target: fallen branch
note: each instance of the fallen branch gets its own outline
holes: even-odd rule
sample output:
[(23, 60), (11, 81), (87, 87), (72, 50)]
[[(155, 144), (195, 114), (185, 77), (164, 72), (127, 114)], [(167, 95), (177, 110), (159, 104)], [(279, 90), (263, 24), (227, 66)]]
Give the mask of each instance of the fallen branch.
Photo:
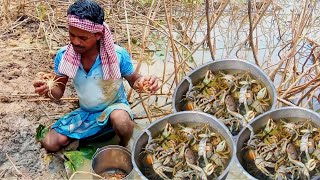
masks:
[(17, 94), (3, 95), (4, 94), (0, 95), (0, 97), (36, 97), (40, 95), (36, 94)]
[(280, 97), (280, 98), (284, 98), (294, 87), (298, 82), (300, 82), (301, 79), (313, 68), (318, 66), (320, 64), (318, 63), (315, 64), (311, 66), (304, 72), (297, 77), (296, 81), (291, 84), (287, 89)]
[(171, 114), (173, 112), (165, 112), (167, 113), (163, 113), (149, 116), (145, 115), (147, 116), (140, 116), (134, 117), (135, 120), (139, 120), (148, 118), (151, 117), (149, 118), (154, 118), (163, 116)]
[(69, 179), (70, 180), (72, 180), (76, 174), (87, 174), (91, 175), (100, 179), (106, 179), (97, 174), (89, 172), (83, 171), (77, 171), (73, 173)]
[(248, 3), (248, 8), (249, 24), (249, 28), (250, 26), (249, 33), (249, 43), (252, 49), (253, 54), (254, 58), (256, 64), (260, 67), (260, 65), (258, 59), (257, 50), (254, 45), (253, 38), (253, 30), (252, 15), (251, 10), (252, 12), (251, 1), (252, 0), (249, 0)]
[(23, 175), (17, 168), (7, 153), (6, 152), (6, 156), (7, 158), (13, 166), (14, 168), (20, 176), (24, 176)]
[(213, 51), (213, 48), (211, 40), (211, 35), (210, 20), (209, 12), (210, 10), (209, 4), (209, 0), (206, 0), (205, 8), (206, 12), (207, 28), (207, 43), (210, 51), (211, 57), (214, 62), (215, 58), (214, 53)]
[[(308, 95), (309, 97), (306, 102), (302, 107), (303, 107), (305, 108), (311, 101), (314, 96), (314, 95), (317, 90), (316, 88), (319, 88), (320, 84), (319, 82), (317, 85), (313, 87), (305, 94), (304, 95), (298, 102), (298, 106), (300, 103), (302, 104), (303, 99), (307, 97)], [(312, 105), (311, 108), (309, 109), (312, 109)]]
[[(178, 76), (179, 70), (177, 69), (178, 65), (178, 61), (176, 55), (176, 49), (175, 44), (173, 39), (172, 24), (172, 19), (171, 10), (173, 9), (170, 9), (170, 12), (168, 12), (166, 5), (166, 0), (164, 0), (164, 5), (166, 20), (168, 26), (169, 34), (170, 43), (172, 48), (171, 49), (174, 62), (174, 73), (176, 78), (174, 80), (176, 81), (174, 81), (177, 86), (178, 82)], [(170, 6), (171, 8), (171, 3), (170, 2)]]
[[(139, 99), (141, 100), (134, 102), (136, 103), (132, 104), (130, 108), (132, 109), (136, 107), (138, 105), (143, 101), (151, 97), (152, 96), (169, 96), (172, 94), (170, 93), (166, 94), (160, 93), (156, 94), (158, 93), (154, 94), (141, 95), (141, 98), (139, 95)], [(160, 87), (162, 87), (161, 85)]]
[[(290, 98), (290, 97), (299, 93), (303, 91), (309, 87), (312, 86), (318, 82), (320, 82), (320, 78), (315, 77), (315, 78), (311, 80), (304, 84), (297, 86), (293, 88), (292, 89), (285, 98), (286, 99)], [(285, 92), (285, 90), (281, 90), (280, 94), (284, 92)], [(320, 77), (320, 73), (318, 76)]]
[(40, 103), (41, 106), (40, 109), (46, 116), (50, 121), (52, 119), (50, 115), (49, 117), (49, 114), (42, 108), (44, 108), (46, 107), (42, 104), (44, 103)]
[[(147, 115), (147, 117), (150, 123), (152, 122), (152, 119), (150, 118), (152, 118), (150, 114), (149, 110), (146, 106), (142, 97), (141, 93), (139, 93), (139, 96), (141, 100), (141, 103)], [(150, 96), (147, 97), (147, 98), (148, 99)]]
[(279, 97), (278, 96), (277, 100), (285, 104), (291, 106), (295, 106), (293, 107), (298, 106), (286, 100)]
[[(45, 101), (52, 101), (52, 99), (48, 98), (32, 98), (34, 99), (29, 99), (26, 101), (30, 102)], [(58, 100), (74, 101), (78, 101), (80, 99), (76, 98), (62, 98)]]

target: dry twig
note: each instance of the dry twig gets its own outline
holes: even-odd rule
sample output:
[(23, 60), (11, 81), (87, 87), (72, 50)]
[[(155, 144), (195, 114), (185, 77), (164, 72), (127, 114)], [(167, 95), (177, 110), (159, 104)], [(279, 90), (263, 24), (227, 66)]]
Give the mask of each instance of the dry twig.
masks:
[(7, 158), (13, 166), (16, 171), (17, 172), (19, 176), (23, 176), (23, 175), (17, 168), (7, 153), (6, 152), (6, 156)]

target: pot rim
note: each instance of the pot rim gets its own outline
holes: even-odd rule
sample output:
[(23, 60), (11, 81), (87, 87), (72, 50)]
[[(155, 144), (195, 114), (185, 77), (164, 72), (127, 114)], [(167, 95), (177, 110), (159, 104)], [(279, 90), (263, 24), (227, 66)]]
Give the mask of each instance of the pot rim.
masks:
[[(207, 62), (197, 67), (191, 71), (179, 82), (174, 91), (173, 96), (174, 97), (178, 96), (177, 95), (178, 89), (177, 87), (180, 87), (182, 83), (186, 80), (187, 80), (187, 76), (189, 79), (191, 75), (200, 69), (204, 67), (209, 65), (214, 64), (225, 62), (229, 62), (242, 63), (247, 64), (245, 65), (250, 66), (257, 70), (260, 75), (267, 79), (267, 82), (262, 82), (264, 83), (268, 83), (270, 86), (272, 90), (272, 92), (271, 97), (273, 94), (273, 101), (270, 110), (274, 110), (276, 105), (278, 95), (275, 87), (269, 76), (258, 66), (255, 64), (250, 62), (243, 59), (231, 58), (227, 58), (225, 59), (221, 59)], [(176, 112), (181, 112), (176, 110), (176, 103), (174, 98), (173, 97), (172, 105), (174, 114)], [(238, 70), (235, 68), (229, 68), (232, 69)]]
[[(180, 111), (182, 112), (178, 112), (171, 114), (167, 115), (159, 119), (158, 119), (147, 126), (145, 129), (149, 129), (148, 130), (156, 124), (162, 121), (171, 117), (178, 116), (181, 114), (200, 114), (201, 116), (205, 116), (210, 118), (212, 119), (222, 127), (223, 128), (219, 131), (225, 131), (231, 143), (231, 148), (233, 152), (230, 156), (231, 156), (230, 160), (227, 166), (222, 172), (217, 179), (223, 179), (228, 173), (234, 161), (234, 159), (236, 155), (236, 147), (235, 142), (232, 137), (234, 137), (232, 135), (224, 124), (219, 120), (213, 116), (209, 114), (203, 112), (197, 111)], [(134, 142), (133, 146), (131, 151), (133, 155), (131, 156), (132, 160), (133, 167), (140, 177), (141, 178), (144, 180), (148, 180), (140, 170), (138, 166), (135, 161), (135, 153), (134, 151), (138, 141), (146, 132), (143, 130)], [(225, 139), (227, 138), (223, 136)], [(222, 137), (221, 133), (220, 134)]]
[(125, 147), (118, 145), (108, 145), (97, 149), (95, 153), (93, 155), (91, 159), (91, 172), (96, 173), (94, 174), (98, 174), (94, 171), (93, 164), (93, 162), (95, 158), (100, 154), (98, 153), (103, 153), (101, 152), (109, 150), (111, 149), (116, 150), (120, 150), (126, 153), (130, 156), (131, 164), (132, 164), (132, 168), (131, 171), (122, 179), (125, 179), (129, 177), (131, 177), (134, 172), (134, 168), (132, 162), (132, 155), (129, 149)]
[[(246, 126), (240, 131), (236, 140), (236, 148), (238, 151), (238, 143), (243, 133), (248, 127), (249, 126), (251, 127), (252, 124), (261, 119), (265, 116), (267, 116), (273, 113), (278, 112), (290, 110), (297, 110), (304, 111), (311, 114), (315, 115), (320, 121), (320, 114), (317, 113), (309, 109), (296, 106), (294, 107), (288, 106), (290, 107), (283, 107), (273, 110), (271, 110), (259, 115), (249, 122), (247, 126)], [(258, 180), (258, 179), (253, 176), (249, 173), (247, 171), (241, 164), (238, 158), (237, 154), (235, 154), (235, 162), (240, 169), (249, 179)], [(314, 178), (311, 180), (315, 180)], [(319, 177), (314, 177), (317, 178)]]

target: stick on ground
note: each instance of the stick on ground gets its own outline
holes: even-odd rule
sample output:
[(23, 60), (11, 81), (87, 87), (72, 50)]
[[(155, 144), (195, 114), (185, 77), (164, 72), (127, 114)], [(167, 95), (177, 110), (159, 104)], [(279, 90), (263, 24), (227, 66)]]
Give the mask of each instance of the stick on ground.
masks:
[(17, 168), (7, 153), (6, 152), (6, 156), (7, 158), (13, 166), (17, 173), (21, 176), (23, 176), (23, 175)]

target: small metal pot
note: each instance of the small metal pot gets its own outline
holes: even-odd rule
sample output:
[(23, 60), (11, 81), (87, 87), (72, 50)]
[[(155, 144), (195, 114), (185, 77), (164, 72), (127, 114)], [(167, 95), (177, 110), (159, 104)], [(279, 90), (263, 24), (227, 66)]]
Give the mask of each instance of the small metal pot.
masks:
[[(206, 123), (225, 139), (229, 148), (231, 152), (230, 151), (231, 156), (225, 169), (217, 179), (225, 179), (229, 171), (232, 162), (235, 155), (235, 145), (231, 134), (223, 123), (218, 120), (214, 117), (208, 114), (200, 112), (190, 111), (183, 111), (185, 112), (180, 112), (166, 116), (156, 121), (149, 125), (146, 129), (150, 131), (153, 138), (157, 136), (165, 127), (167, 123), (175, 124), (182, 123), (188, 125), (193, 125), (204, 124)], [(141, 178), (145, 180), (147, 179), (142, 172), (141, 156), (139, 156), (145, 147), (148, 141), (148, 135), (146, 132), (142, 132), (139, 136), (135, 141), (133, 146), (132, 153), (133, 154), (132, 159), (133, 165), (138, 174)]]
[(93, 156), (92, 161), (92, 171), (97, 174), (100, 175), (105, 172), (111, 169), (117, 169), (127, 173), (127, 176), (123, 179), (125, 180), (129, 179), (133, 179), (133, 168), (131, 159), (131, 155), (130, 151), (126, 148), (121, 146), (115, 145), (109, 145), (98, 149)]
[[(273, 110), (260, 115), (254, 119), (249, 123), (247, 127), (243, 128), (241, 132), (239, 134), (236, 144), (237, 151), (235, 160), (237, 164), (243, 173), (250, 179), (257, 179), (248, 173), (244, 167), (245, 165), (245, 161), (243, 155), (241, 151), (243, 148), (245, 143), (249, 140), (250, 136), (250, 132), (251, 132), (248, 127), (252, 126), (252, 128), (255, 133), (261, 129), (262, 128), (264, 128), (270, 118), (271, 118), (276, 121), (280, 119), (285, 118), (290, 120), (290, 122), (296, 122), (310, 120), (316, 127), (320, 127), (320, 115), (310, 110), (298, 107), (286, 107), (274, 110)], [(320, 177), (314, 177), (311, 179), (315, 180), (320, 178)]]
[(181, 102), (189, 88), (189, 81), (186, 79), (190, 78), (193, 84), (197, 84), (205, 75), (208, 70), (210, 70), (213, 72), (217, 72), (222, 70), (229, 73), (240, 72), (250, 72), (253, 78), (257, 79), (257, 80), (262, 82), (266, 87), (269, 94), (271, 98), (271, 108), (269, 109), (274, 109), (277, 101), (277, 93), (275, 88), (272, 82), (268, 76), (256, 65), (246, 61), (237, 59), (226, 59), (222, 60), (219, 60), (207, 63), (197, 68), (192, 71), (183, 79), (180, 82), (177, 86), (174, 92), (172, 100), (173, 111), (178, 112), (183, 111), (183, 105)]

